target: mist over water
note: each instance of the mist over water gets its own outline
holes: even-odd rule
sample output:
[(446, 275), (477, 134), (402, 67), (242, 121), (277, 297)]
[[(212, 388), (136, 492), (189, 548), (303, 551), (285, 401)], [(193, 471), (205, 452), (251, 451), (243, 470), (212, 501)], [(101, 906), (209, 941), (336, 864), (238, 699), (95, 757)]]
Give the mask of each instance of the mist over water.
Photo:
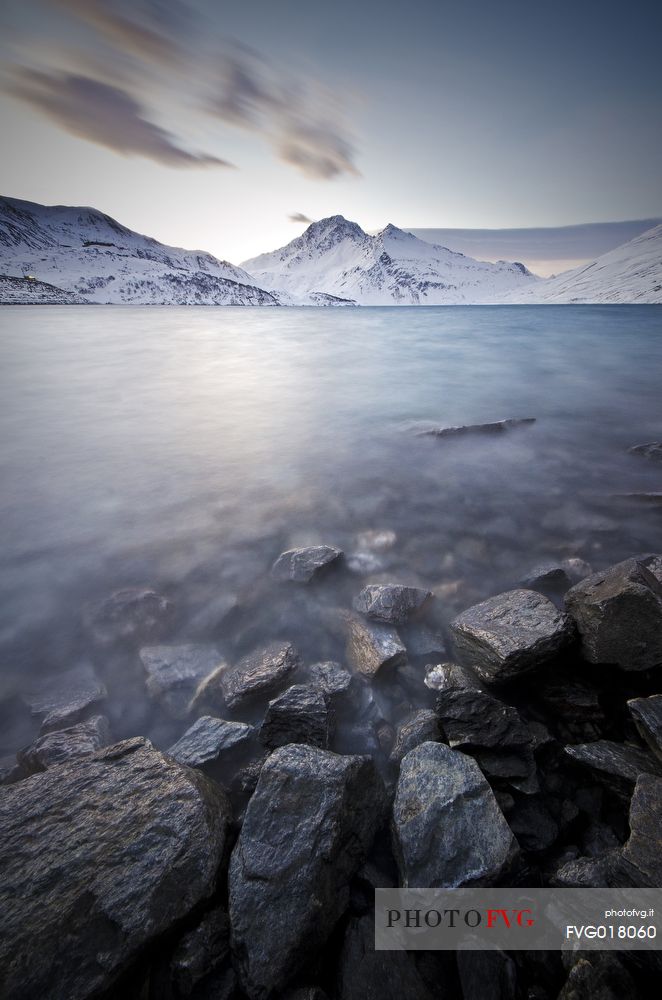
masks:
[[(34, 738), (39, 726), (19, 698), (34, 680), (91, 659), (110, 691), (106, 710), (116, 739), (144, 733), (165, 749), (189, 724), (170, 719), (147, 697), (137, 649), (100, 650), (81, 629), (81, 607), (125, 586), (149, 586), (171, 598), (177, 614), (166, 643), (214, 641), (230, 662), (262, 643), (279, 637), (294, 642), (306, 663), (327, 659), (345, 660), (343, 640), (328, 624), (327, 613), (350, 604), (365, 582), (416, 582), (438, 593), (437, 623), (442, 627), (458, 610), (518, 583), (536, 563), (578, 555), (598, 569), (636, 552), (662, 550), (662, 508), (618, 502), (612, 494), (662, 490), (662, 467), (626, 452), (631, 445), (662, 439), (662, 311), (656, 306), (473, 307), (354, 309), (133, 308), (115, 307), (4, 308), (0, 313), (2, 435), (1, 440), (0, 650), (1, 758)], [(344, 568), (309, 588), (271, 582), (268, 569), (285, 548), (320, 543), (336, 544), (349, 556), (361, 551), (365, 576)], [(537, 423), (498, 435), (439, 440), (415, 435), (418, 421), (446, 426), (532, 416)], [(393, 723), (416, 701), (387, 677), (382, 683), (385, 716)], [(395, 532), (392, 548), (372, 552), (358, 536), (372, 530)], [(220, 627), (209, 608), (226, 600), (237, 607)]]

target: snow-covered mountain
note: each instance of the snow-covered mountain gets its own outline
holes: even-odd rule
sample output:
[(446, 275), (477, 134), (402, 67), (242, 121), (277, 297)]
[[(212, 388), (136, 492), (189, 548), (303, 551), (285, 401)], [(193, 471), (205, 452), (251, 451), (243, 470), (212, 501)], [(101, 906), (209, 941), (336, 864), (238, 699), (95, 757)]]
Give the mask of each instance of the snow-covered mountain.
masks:
[(495, 263), (481, 262), (443, 247), (430, 244), (390, 224), (374, 236), (366, 233), (359, 225), (340, 216), (333, 216), (311, 224), (303, 234), (281, 249), (247, 260), (243, 265), (261, 286), (297, 297), (319, 292), (352, 300), (363, 305), (423, 305), (494, 302), (504, 293), (536, 283), (534, 276), (521, 264), (502, 261)]
[[(255, 284), (250, 275), (240, 268), (205, 253), (170, 247), (132, 231), (95, 209), (60, 206), (46, 206), (10, 198), (0, 198), (0, 274), (17, 278), (29, 275), (62, 291), (95, 303), (278, 305), (276, 298)], [(34, 301), (36, 289), (26, 284), (25, 301)]]
[(590, 263), (537, 283), (531, 288), (511, 293), (506, 297), (508, 302), (534, 303), (662, 303), (662, 225), (658, 225), (620, 246), (600, 256)]

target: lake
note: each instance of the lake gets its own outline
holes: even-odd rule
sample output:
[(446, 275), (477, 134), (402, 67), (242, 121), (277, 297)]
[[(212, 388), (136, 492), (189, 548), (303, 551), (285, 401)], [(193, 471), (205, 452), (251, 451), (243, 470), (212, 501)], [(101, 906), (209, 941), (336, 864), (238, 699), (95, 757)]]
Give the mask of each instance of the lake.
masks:
[[(82, 606), (126, 586), (149, 586), (170, 597), (177, 614), (167, 642), (215, 641), (231, 662), (263, 641), (287, 637), (307, 661), (344, 658), (342, 642), (327, 625), (326, 613), (349, 605), (366, 581), (417, 582), (438, 594), (438, 624), (485, 596), (513, 587), (538, 563), (577, 556), (598, 569), (637, 552), (662, 549), (662, 508), (615, 498), (614, 494), (662, 489), (662, 466), (627, 452), (631, 445), (662, 439), (662, 306), (550, 306), (328, 309), (100, 307), (5, 307), (0, 312), (2, 426), (0, 464), (2, 476), (0, 756), (11, 755), (39, 730), (20, 697), (35, 680), (91, 658), (110, 691), (106, 711), (117, 739), (140, 733), (166, 748), (186, 727), (165, 715), (145, 694), (143, 671), (135, 649), (98, 649), (81, 626)], [(350, 565), (309, 589), (269, 581), (270, 565), (287, 548), (323, 542), (341, 547)], [(498, 434), (441, 439), (417, 434), (421, 426), (465, 424), (531, 416), (537, 422)], [(390, 695), (382, 712), (393, 723), (402, 711), (402, 697)]]

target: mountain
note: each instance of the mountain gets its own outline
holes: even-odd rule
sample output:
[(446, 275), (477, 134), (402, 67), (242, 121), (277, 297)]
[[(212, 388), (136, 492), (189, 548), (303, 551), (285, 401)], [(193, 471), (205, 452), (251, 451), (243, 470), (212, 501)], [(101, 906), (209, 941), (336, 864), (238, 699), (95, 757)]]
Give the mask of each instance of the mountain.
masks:
[[(250, 275), (240, 268), (205, 253), (170, 247), (132, 231), (96, 209), (59, 206), (46, 206), (10, 198), (0, 198), (0, 274), (21, 279), (27, 275), (54, 287), (56, 292), (97, 303), (279, 305), (275, 297), (255, 284)], [(36, 289), (25, 282), (26, 294), (20, 301), (35, 301)], [(8, 293), (18, 294), (20, 290), (6, 283)]]
[(336, 296), (364, 305), (425, 305), (494, 302), (504, 293), (534, 284), (537, 280), (522, 264), (500, 261), (496, 263), (482, 262), (440, 246), (430, 244), (390, 224), (376, 235), (369, 235), (358, 225), (339, 215), (313, 223), (298, 237), (281, 249), (245, 261), (242, 266), (252, 274), (255, 281), (264, 287), (296, 297), (318, 293)]
[(530, 289), (507, 296), (507, 301), (529, 303), (662, 303), (662, 225), (658, 225), (620, 246), (600, 256), (590, 263), (538, 283)]

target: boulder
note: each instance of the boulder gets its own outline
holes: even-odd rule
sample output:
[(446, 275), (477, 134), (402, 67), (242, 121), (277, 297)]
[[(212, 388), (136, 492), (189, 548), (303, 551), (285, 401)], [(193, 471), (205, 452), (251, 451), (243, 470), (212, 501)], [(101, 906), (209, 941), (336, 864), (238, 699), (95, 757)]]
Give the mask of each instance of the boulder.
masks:
[(571, 587), (572, 581), (565, 568), (562, 564), (554, 563), (545, 563), (532, 568), (527, 575), (520, 580), (519, 584), (522, 588), (544, 592), (563, 593)]
[(150, 945), (173, 928), (214, 892), (228, 842), (229, 808), (222, 794), (206, 776), (181, 766), (155, 750), (147, 740), (136, 738), (54, 767), (3, 790), (0, 800), (0, 824), (4, 832), (0, 846), (0, 901), (3, 929), (0, 941), (0, 966), (3, 970), (3, 994), (21, 1000), (42, 996), (75, 1000), (108, 993)]
[(432, 599), (432, 592), (425, 589), (394, 584), (376, 585), (367, 585), (354, 600), (353, 605), (356, 610), (372, 619), (394, 625), (404, 624), (423, 612), (429, 605)]
[(474, 676), (465, 668), (455, 662), (443, 662), (436, 664), (431, 664), (426, 667), (424, 683), (427, 688), (432, 691), (442, 691), (457, 688), (480, 690), (480, 684)]
[(436, 713), (429, 709), (420, 709), (409, 714), (398, 724), (390, 757), (392, 763), (398, 764), (407, 753), (423, 742), (434, 742), (440, 738), (439, 723)]
[(103, 716), (98, 715), (65, 729), (50, 731), (41, 736), (30, 746), (17, 752), (17, 760), (25, 775), (39, 773), (54, 765), (60, 764), (75, 758), (88, 756), (108, 744), (110, 740), (108, 720)]
[(630, 804), (629, 821), (630, 835), (622, 850), (618, 869), (621, 877), (617, 880), (620, 885), (654, 888), (662, 886), (662, 778), (647, 774), (643, 774), (638, 778)]
[(642, 558), (632, 558), (594, 574), (572, 588), (565, 596), (567, 610), (576, 622), (580, 636), (583, 656), (591, 663), (613, 663), (625, 670), (645, 670), (662, 663), (662, 584), (649, 569)]
[(662, 775), (662, 765), (651, 753), (633, 746), (605, 740), (598, 740), (594, 742), (563, 747), (566, 755), (578, 764), (591, 771), (592, 779), (621, 797), (628, 798), (638, 778), (643, 774), (655, 774)]
[(159, 638), (168, 628), (174, 618), (174, 609), (171, 601), (164, 596), (149, 588), (124, 588), (113, 593), (108, 597), (85, 606), (83, 610), (83, 623), (94, 640), (100, 644), (125, 643), (142, 643)]
[(172, 757), (181, 764), (193, 767), (203, 767), (227, 756), (246, 744), (254, 735), (255, 731), (253, 727), (244, 723), (207, 716), (203, 716), (197, 720), (167, 752)]
[(431, 990), (418, 971), (415, 953), (406, 951), (375, 951), (375, 927), (373, 914), (358, 918), (353, 918), (348, 923), (337, 965), (337, 979), (335, 997), (339, 1000), (409, 1000), (432, 1000), (445, 994), (438, 989)]
[(556, 1000), (639, 1000), (641, 995), (634, 980), (617, 956), (608, 952), (582, 952), (572, 964), (566, 981)]
[(426, 742), (412, 750), (402, 759), (393, 808), (393, 845), (403, 887), (438, 887), (453, 888), (475, 885), (489, 885), (497, 879), (514, 855), (516, 842), (490, 787), (473, 759), (440, 743)]
[(662, 762), (662, 695), (655, 695), (648, 697), (633, 698), (626, 703), (639, 733), (658, 759)]
[(274, 579), (282, 581), (288, 581), (300, 583), (308, 583), (317, 579), (332, 566), (340, 561), (343, 555), (341, 550), (333, 546), (321, 545), (289, 550), (281, 554), (273, 565), (271, 572)]
[(406, 662), (406, 650), (396, 630), (384, 624), (367, 622), (354, 615), (345, 615), (347, 642), (346, 651), (348, 660), (355, 670), (364, 675), (373, 676), (382, 668), (397, 666)]
[(643, 457), (653, 461), (657, 461), (662, 462), (662, 442), (651, 442), (646, 444), (635, 445), (628, 449), (629, 453)]
[(307, 669), (307, 675), (310, 683), (317, 688), (333, 702), (340, 699), (349, 694), (355, 679), (352, 674), (335, 661), (325, 661), (310, 665)]
[(559, 826), (550, 812), (543, 798), (539, 796), (531, 795), (518, 800), (508, 812), (508, 823), (523, 851), (536, 852), (548, 850), (559, 836)]
[(572, 640), (573, 630), (571, 620), (542, 595), (530, 590), (513, 590), (496, 596), (470, 608), (453, 619), (450, 626), (457, 655), (461, 662), (475, 670), (481, 679), (489, 683), (499, 683), (509, 681), (543, 664), (558, 655)]
[(207, 686), (207, 695), (219, 695), (224, 703), (230, 708), (240, 707), (254, 700), (274, 693), (301, 664), (299, 654), (291, 643), (275, 641), (261, 647), (246, 655), (234, 667), (216, 673)]
[(222, 1000), (231, 1000), (236, 995), (237, 983), (230, 959), (230, 927), (228, 913), (221, 905), (207, 911), (196, 926), (181, 937), (171, 956), (167, 966), (153, 984), (154, 994), (161, 1000)]
[(300, 744), (277, 749), (262, 767), (257, 787), (248, 805), (244, 822), (231, 858), (229, 877), (230, 918), (233, 930), (233, 947), (243, 989), (252, 1000), (260, 1000), (280, 991), (317, 954), (348, 905), (350, 881), (364, 862), (384, 813), (384, 790), (369, 757), (343, 756)]
[(91, 664), (82, 663), (62, 673), (42, 679), (24, 695), (23, 699), (34, 715), (42, 716), (42, 732), (67, 727), (79, 721), (90, 710), (106, 698), (107, 694), (105, 686), (98, 678)]
[(311, 685), (298, 684), (290, 687), (283, 693), (269, 703), (260, 731), (260, 740), (267, 749), (274, 750), (287, 744), (306, 744), (324, 749), (328, 747), (330, 731), (329, 714), (326, 697), (321, 691)]
[(224, 662), (216, 647), (212, 645), (187, 644), (175, 646), (157, 646), (143, 647), (139, 654), (145, 670), (147, 691), (172, 717), (180, 719), (188, 715), (197, 692), (212, 674), (225, 666)]

